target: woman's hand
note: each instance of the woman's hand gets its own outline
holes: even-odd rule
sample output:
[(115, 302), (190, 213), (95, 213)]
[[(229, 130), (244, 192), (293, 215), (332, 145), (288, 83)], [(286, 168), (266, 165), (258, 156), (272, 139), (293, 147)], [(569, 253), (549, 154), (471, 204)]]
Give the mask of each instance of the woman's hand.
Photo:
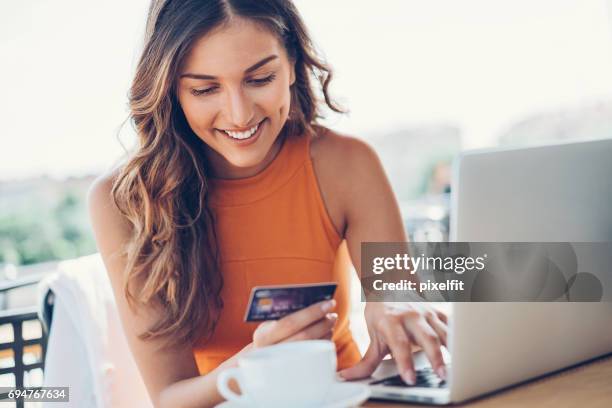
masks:
[(448, 319), (445, 314), (424, 303), (415, 303), (407, 304), (405, 309), (397, 309), (381, 303), (367, 303), (365, 313), (366, 321), (371, 342), (362, 360), (353, 367), (343, 370), (339, 374), (347, 380), (367, 377), (371, 375), (385, 356), (390, 352), (396, 362), (399, 373), (405, 382), (409, 384), (415, 384), (416, 378), (412, 356), (413, 348), (417, 345), (423, 349), (434, 370), (441, 379), (445, 380), (447, 375), (441, 349), (442, 345), (447, 346)]
[(336, 304), (335, 300), (331, 300), (319, 302), (299, 311), (290, 314), (278, 320), (264, 322), (257, 327), (253, 335), (252, 347), (261, 347), (283, 342), (314, 339), (331, 339), (338, 314), (330, 312), (335, 308)]
[(338, 317), (336, 313), (330, 312), (336, 307), (336, 302), (332, 300), (319, 302), (299, 311), (290, 314), (278, 320), (262, 322), (256, 329), (253, 335), (253, 341), (220, 365), (217, 370), (220, 371), (229, 367), (236, 367), (239, 358), (246, 353), (253, 349), (284, 342), (293, 341), (315, 339), (326, 339), (331, 340), (334, 327)]

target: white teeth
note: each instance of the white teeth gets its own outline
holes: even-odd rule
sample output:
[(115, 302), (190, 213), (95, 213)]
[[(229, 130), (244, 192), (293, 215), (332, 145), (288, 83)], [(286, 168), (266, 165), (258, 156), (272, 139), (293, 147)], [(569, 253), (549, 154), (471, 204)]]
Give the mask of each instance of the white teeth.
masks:
[(252, 128), (244, 132), (236, 132), (224, 130), (224, 132), (233, 138), (238, 139), (240, 140), (249, 138), (251, 136), (257, 131), (259, 124), (257, 124)]

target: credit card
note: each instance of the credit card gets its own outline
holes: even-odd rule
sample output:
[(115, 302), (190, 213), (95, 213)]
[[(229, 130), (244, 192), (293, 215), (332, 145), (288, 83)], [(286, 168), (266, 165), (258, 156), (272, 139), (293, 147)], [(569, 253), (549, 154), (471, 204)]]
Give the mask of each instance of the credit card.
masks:
[(245, 321), (250, 322), (270, 320), (276, 320), (296, 311), (300, 310), (320, 301), (332, 299), (337, 285), (336, 283), (328, 282), (323, 283), (292, 285), (258, 286), (252, 289), (245, 316)]

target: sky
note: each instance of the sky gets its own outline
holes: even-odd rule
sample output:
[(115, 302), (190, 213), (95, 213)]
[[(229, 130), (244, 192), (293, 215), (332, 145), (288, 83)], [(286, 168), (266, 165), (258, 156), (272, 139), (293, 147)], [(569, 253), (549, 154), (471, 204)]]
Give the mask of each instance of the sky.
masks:
[[(464, 148), (492, 146), (503, 130), (526, 115), (579, 105), (593, 101), (612, 99), (612, 30), (610, 22), (610, 0), (382, 0), (375, 3), (357, 0), (295, 0), (319, 49), (335, 70), (332, 93), (351, 113), (345, 116), (331, 115), (325, 123), (340, 131), (360, 137), (441, 121), (459, 126), (464, 133)], [(148, 0), (94, 2), (90, 0), (32, 0), (0, 3), (0, 181), (46, 174), (59, 177), (100, 172), (111, 166), (123, 151), (117, 137), (127, 114), (127, 92), (142, 40)], [(132, 140), (128, 124), (120, 134), (124, 141)]]

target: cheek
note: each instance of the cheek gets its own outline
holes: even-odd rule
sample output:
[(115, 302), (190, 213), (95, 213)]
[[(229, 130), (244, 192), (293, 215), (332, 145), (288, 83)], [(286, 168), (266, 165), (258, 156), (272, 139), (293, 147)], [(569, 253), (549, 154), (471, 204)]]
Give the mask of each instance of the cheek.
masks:
[(188, 97), (181, 99), (181, 106), (190, 127), (198, 134), (202, 131), (212, 127), (213, 115), (210, 113), (213, 112), (212, 107), (202, 101), (201, 101), (196, 98)]
[(275, 84), (269, 86), (266, 92), (262, 92), (258, 99), (260, 105), (264, 107), (269, 114), (278, 114), (279, 110), (285, 111), (289, 109), (290, 97), (290, 92), (288, 87), (284, 84)]

